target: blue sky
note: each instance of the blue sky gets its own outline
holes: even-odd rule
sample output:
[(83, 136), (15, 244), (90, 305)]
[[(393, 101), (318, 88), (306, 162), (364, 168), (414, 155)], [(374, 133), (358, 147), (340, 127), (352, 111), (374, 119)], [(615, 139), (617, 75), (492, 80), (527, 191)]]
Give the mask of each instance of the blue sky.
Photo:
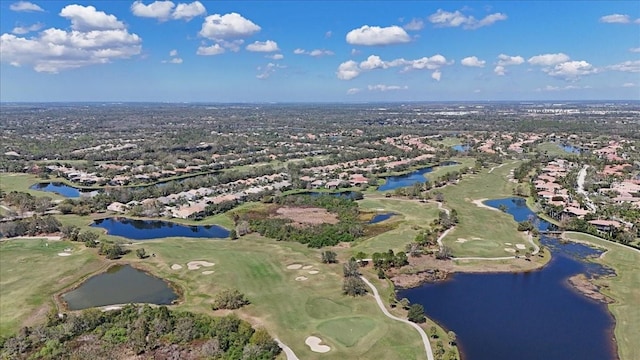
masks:
[(151, 101), (174, 102), (334, 102), (480, 100), (570, 100), (627, 99), (640, 100), (640, 3), (636, 1), (335, 1), (139, 1), (0, 1), (0, 101)]

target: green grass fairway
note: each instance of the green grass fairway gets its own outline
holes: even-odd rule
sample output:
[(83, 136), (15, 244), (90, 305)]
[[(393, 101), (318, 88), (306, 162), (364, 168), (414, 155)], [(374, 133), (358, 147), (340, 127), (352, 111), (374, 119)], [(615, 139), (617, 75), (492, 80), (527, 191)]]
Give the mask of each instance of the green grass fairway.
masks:
[(565, 152), (557, 143), (549, 142), (544, 142), (537, 145), (537, 150), (542, 153), (551, 156), (557, 156), (564, 157), (568, 155), (570, 155), (570, 153)]
[[(0, 241), (0, 333), (5, 334), (13, 333), (25, 324), (33, 325), (42, 321), (53, 303), (52, 296), (80, 279), (83, 275), (97, 270), (104, 263), (93, 251), (85, 249), (82, 244), (63, 241), (49, 241), (42, 239), (13, 239)], [(67, 248), (73, 249), (71, 256), (58, 256)]]
[(398, 214), (386, 221), (397, 223), (397, 228), (368, 239), (358, 241), (350, 247), (353, 254), (361, 251), (369, 255), (369, 256), (375, 252), (385, 252), (392, 248), (395, 251), (404, 251), (405, 245), (411, 242), (418, 233), (417, 227), (427, 228), (433, 220), (438, 218), (439, 211), (435, 203), (422, 203), (417, 200), (413, 200), (402, 198), (386, 198), (379, 193), (374, 195), (367, 195), (365, 199), (358, 201), (360, 208), (366, 211), (391, 212)]
[[(125, 259), (179, 285), (184, 291), (184, 302), (176, 307), (197, 312), (211, 313), (210, 306), (212, 298), (219, 290), (226, 288), (237, 288), (249, 298), (252, 304), (238, 311), (239, 315), (255, 324), (261, 325), (293, 349), (301, 359), (383, 358), (388, 359), (425, 359), (419, 336), (412, 328), (387, 318), (382, 313), (372, 297), (354, 298), (342, 295), (342, 264), (325, 265), (320, 262), (320, 250), (312, 249), (298, 243), (278, 242), (255, 235), (249, 235), (237, 240), (170, 239), (137, 242), (132, 247), (144, 247), (147, 253), (153, 253), (157, 255), (140, 261), (130, 254)], [(311, 334), (319, 337), (333, 349), (325, 354), (314, 354), (303, 341)], [(186, 264), (194, 260), (203, 260), (216, 263), (211, 267), (188, 271)], [(286, 267), (292, 264), (301, 264), (312, 268), (293, 270)], [(172, 264), (182, 265), (182, 269), (174, 271), (170, 268)], [(308, 279), (302, 282), (295, 279), (303, 276)], [(213, 270), (214, 274), (201, 274), (207, 270)], [(313, 270), (318, 270), (319, 274), (309, 274)]]
[(640, 347), (637, 342), (640, 337), (640, 273), (639, 269), (640, 259), (640, 252), (630, 248), (622, 246), (588, 234), (569, 232), (564, 232), (563, 237), (573, 240), (591, 243), (608, 250), (603, 257), (593, 260), (606, 265), (615, 269), (617, 276), (599, 279), (597, 283), (604, 286), (600, 290), (605, 294), (615, 299), (615, 303), (609, 305), (609, 309), (615, 318), (615, 336), (618, 346), (618, 352), (621, 360), (640, 359)]
[(0, 176), (0, 187), (3, 191), (8, 192), (14, 191), (25, 192), (37, 197), (42, 197), (47, 196), (54, 200), (63, 200), (65, 197), (49, 192), (33, 190), (29, 189), (29, 187), (43, 180), (34, 175), (18, 173), (2, 173)]
[(474, 200), (486, 198), (491, 199), (508, 197), (512, 196), (512, 190), (515, 185), (507, 180), (508, 172), (518, 166), (518, 162), (512, 162), (495, 169), (490, 173), (485, 169), (479, 174), (466, 177), (456, 185), (449, 185), (441, 190), (445, 198), (445, 206), (450, 209), (454, 209), (458, 212), (460, 223), (442, 241), (452, 249), (454, 255), (458, 257), (476, 256), (481, 257), (498, 257), (514, 255), (505, 251), (505, 242), (514, 243), (522, 243), (529, 247), (524, 234), (517, 231), (517, 225), (512, 216), (508, 214), (479, 207), (471, 202)]
[(425, 174), (424, 176), (430, 181), (438, 180), (437, 178), (444, 175), (455, 171), (459, 171), (464, 168), (473, 167), (475, 164), (475, 159), (471, 157), (462, 157), (458, 158), (452, 158), (448, 160), (453, 161), (460, 163), (459, 164), (446, 166), (439, 166), (435, 167), (433, 171)]

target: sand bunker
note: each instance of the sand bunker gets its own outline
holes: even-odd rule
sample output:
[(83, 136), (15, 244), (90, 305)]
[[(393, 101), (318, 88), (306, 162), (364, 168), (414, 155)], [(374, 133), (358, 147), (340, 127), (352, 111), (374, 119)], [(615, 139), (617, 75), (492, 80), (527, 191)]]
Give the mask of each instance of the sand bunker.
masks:
[(331, 350), (330, 346), (325, 345), (321, 345), (322, 341), (320, 338), (314, 336), (310, 336), (305, 340), (305, 344), (309, 346), (312, 351), (319, 353), (325, 353)]
[(304, 266), (303, 265), (302, 269), (307, 270), (312, 268), (314, 266), (308, 265)]
[(472, 203), (479, 207), (485, 208), (490, 210), (499, 211), (501, 211), (498, 209), (484, 204), (483, 201), (488, 200), (486, 199), (479, 199), (477, 200), (473, 200)]
[(315, 270), (310, 270), (312, 271), (308, 271), (308, 273), (314, 275), (319, 273), (319, 271)]
[(287, 269), (292, 270), (297, 270), (302, 268), (302, 265), (300, 264), (292, 264), (287, 266)]
[(172, 266), (171, 264), (171, 269), (174, 270), (178, 270), (182, 269), (182, 266), (178, 264), (173, 264)]
[(523, 244), (515, 244), (516, 248), (522, 250), (526, 249), (526, 246)]
[(307, 277), (303, 276), (299, 276), (294, 279), (297, 281), (304, 281), (308, 279)]
[(504, 248), (505, 251), (511, 253), (515, 253), (516, 250), (512, 248)]
[(455, 241), (458, 243), (464, 243), (468, 241), (467, 239), (463, 238), (459, 238)]
[(213, 272), (215, 271), (208, 270), (207, 271), (203, 271), (202, 274), (207, 275), (215, 273)]
[(506, 242), (503, 244), (510, 246), (512, 246), (512, 243), (508, 242)]
[(67, 256), (71, 256), (71, 253), (66, 252), (63, 252), (59, 253), (56, 255), (65, 257)]
[(201, 268), (199, 267), (209, 267), (214, 265), (216, 264), (212, 263), (205, 261), (192, 261), (186, 264), (189, 270), (197, 270)]

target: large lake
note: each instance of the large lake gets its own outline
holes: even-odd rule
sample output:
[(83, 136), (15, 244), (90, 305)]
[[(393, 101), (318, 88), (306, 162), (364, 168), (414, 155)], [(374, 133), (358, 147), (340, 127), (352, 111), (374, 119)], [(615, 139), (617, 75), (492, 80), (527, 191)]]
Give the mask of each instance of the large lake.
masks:
[(118, 265), (112, 267), (106, 272), (91, 277), (77, 288), (61, 296), (70, 310), (77, 310), (110, 305), (134, 303), (147, 303), (161, 305), (169, 305), (179, 297), (165, 281), (127, 265)]
[[(541, 270), (523, 273), (473, 274), (455, 274), (447, 281), (404, 290), (399, 293), (399, 298), (407, 297), (411, 302), (422, 304), (428, 317), (435, 320), (446, 328), (456, 332), (458, 342), (466, 360), (565, 360), (569, 359), (594, 360), (617, 359), (613, 334), (614, 320), (604, 304), (593, 301), (578, 293), (567, 284), (567, 278), (579, 273), (596, 274), (607, 273), (611, 270), (585, 260), (586, 257), (599, 255), (599, 251), (584, 245), (575, 243), (562, 244), (558, 240), (543, 236), (541, 242), (551, 250), (553, 257), (550, 263)], [(517, 221), (525, 220), (530, 216), (536, 216), (527, 208), (523, 199), (501, 199), (484, 202), (494, 208), (504, 204)], [(546, 228), (549, 223), (539, 220), (539, 228)]]
[(62, 183), (56, 182), (51, 182), (49, 183), (37, 183), (31, 186), (30, 189), (35, 190), (41, 191), (50, 192), (66, 197), (71, 198), (76, 198), (80, 197), (81, 193), (80, 189)]
[(225, 238), (229, 237), (229, 231), (222, 227), (215, 225), (206, 225), (192, 226), (179, 224), (172, 222), (157, 220), (138, 220), (119, 217), (110, 218), (95, 220), (90, 226), (106, 229), (109, 235), (120, 236), (135, 240), (144, 240), (169, 237), (213, 238)]

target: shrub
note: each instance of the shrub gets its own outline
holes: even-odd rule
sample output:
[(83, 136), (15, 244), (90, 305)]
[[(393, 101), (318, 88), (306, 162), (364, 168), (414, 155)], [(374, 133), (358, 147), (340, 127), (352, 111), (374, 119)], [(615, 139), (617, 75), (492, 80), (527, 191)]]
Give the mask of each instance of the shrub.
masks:
[(245, 295), (241, 293), (236, 289), (227, 289), (229, 290), (224, 290), (217, 294), (212, 305), (212, 310), (225, 309), (237, 309), (242, 307), (242, 306), (250, 304), (250, 300), (246, 299)]

